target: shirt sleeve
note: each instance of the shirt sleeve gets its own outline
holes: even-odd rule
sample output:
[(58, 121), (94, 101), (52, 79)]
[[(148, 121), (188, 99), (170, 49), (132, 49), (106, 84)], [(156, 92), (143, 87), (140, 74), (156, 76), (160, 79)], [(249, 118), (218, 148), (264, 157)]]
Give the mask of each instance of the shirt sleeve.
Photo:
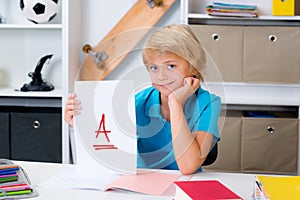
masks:
[(211, 94), (207, 101), (206, 105), (202, 107), (200, 105), (200, 110), (198, 124), (198, 128), (195, 128), (198, 130), (208, 132), (212, 134), (213, 134), (215, 139), (219, 140), (220, 137), (218, 125), (218, 120), (220, 115), (221, 105), (221, 101), (220, 97)]

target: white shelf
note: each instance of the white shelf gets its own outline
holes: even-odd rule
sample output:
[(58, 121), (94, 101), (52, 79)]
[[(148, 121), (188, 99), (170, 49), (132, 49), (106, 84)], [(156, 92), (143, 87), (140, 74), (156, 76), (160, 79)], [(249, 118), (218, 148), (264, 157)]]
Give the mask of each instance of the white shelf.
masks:
[(210, 19), (227, 20), (266, 20), (283, 21), (281, 20), (288, 21), (300, 21), (300, 16), (277, 16), (263, 15), (259, 16), (256, 18), (237, 17), (225, 17), (211, 16), (207, 14), (201, 13), (190, 13), (186, 16), (189, 18), (202, 19)]
[(206, 83), (205, 88), (214, 93), (218, 95), (222, 98), (222, 104), (237, 104), (244, 105), (242, 104), (255, 105), (263, 105), (286, 106), (299, 106), (300, 102), (300, 85), (294, 84), (258, 84), (236, 83), (215, 83), (209, 82), (211, 83)]
[(0, 29), (62, 29), (62, 24), (0, 24)]
[(20, 91), (20, 87), (0, 87), (0, 97), (36, 97), (49, 97), (51, 98), (56, 97), (60, 97), (60, 99), (63, 95), (63, 90), (59, 88), (48, 92), (24, 92)]
[(247, 25), (256, 26), (288, 26), (300, 26), (300, 16), (278, 16), (262, 15), (258, 17), (254, 18), (246, 17), (228, 17), (216, 16), (212, 16), (205, 14), (193, 13), (189, 13), (185, 19), (182, 19), (186, 22), (190, 24), (201, 24), (222, 25), (239, 25), (243, 26)]

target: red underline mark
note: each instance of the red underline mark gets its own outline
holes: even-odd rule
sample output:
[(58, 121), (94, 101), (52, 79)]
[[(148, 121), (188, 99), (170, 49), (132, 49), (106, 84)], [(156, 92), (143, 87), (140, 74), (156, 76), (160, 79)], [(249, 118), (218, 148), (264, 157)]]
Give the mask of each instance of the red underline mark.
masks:
[(113, 145), (102, 145), (98, 144), (100, 145), (93, 145), (94, 149), (96, 150), (100, 150), (115, 149), (119, 149)]

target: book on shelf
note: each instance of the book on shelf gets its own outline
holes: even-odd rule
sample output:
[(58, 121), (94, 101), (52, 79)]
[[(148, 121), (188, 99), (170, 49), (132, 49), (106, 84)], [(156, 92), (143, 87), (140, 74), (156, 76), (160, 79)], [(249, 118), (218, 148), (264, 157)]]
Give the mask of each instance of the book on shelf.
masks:
[(217, 16), (237, 17), (246, 17), (253, 18), (258, 17), (257, 7), (256, 5), (236, 4), (232, 4), (216, 2), (213, 2), (213, 4), (206, 6), (206, 11), (208, 15)]
[(240, 200), (243, 198), (241, 197), (226, 186), (220, 182), (216, 180), (199, 180), (197, 181), (176, 181), (174, 182), (176, 186), (176, 192), (174, 198), (174, 200), (213, 200), (217, 199), (230, 200)]

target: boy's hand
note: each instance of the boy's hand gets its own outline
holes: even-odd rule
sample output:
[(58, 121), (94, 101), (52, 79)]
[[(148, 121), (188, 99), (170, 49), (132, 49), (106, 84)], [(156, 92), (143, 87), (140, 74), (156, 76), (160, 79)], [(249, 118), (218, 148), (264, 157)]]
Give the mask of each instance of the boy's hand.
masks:
[(177, 89), (170, 94), (168, 98), (169, 100), (169, 104), (173, 102), (176, 100), (181, 103), (181, 104), (183, 107), (186, 102), (186, 101), (200, 86), (200, 80), (196, 78), (190, 77), (186, 77), (183, 82), (183, 86)]
[(64, 115), (64, 120), (71, 126), (73, 126), (73, 119), (75, 115), (79, 115), (81, 113), (80, 110), (82, 109), (81, 106), (81, 102), (79, 100), (75, 99), (77, 94), (73, 93), (69, 95), (66, 105)]

